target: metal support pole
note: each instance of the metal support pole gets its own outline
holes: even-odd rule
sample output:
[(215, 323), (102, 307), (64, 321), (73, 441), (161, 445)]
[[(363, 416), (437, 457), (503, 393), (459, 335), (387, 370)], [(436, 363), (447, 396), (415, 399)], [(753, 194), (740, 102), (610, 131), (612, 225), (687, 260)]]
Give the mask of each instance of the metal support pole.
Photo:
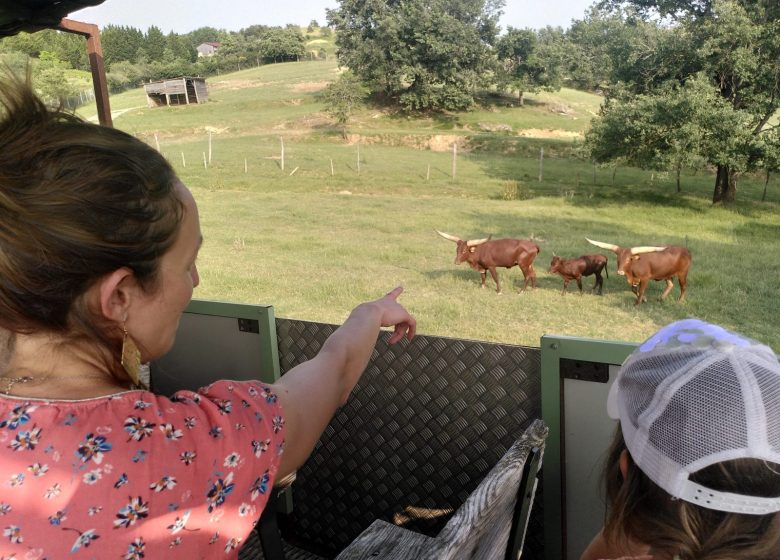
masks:
[(87, 49), (92, 75), (98, 118), (101, 125), (113, 127), (108, 93), (107, 82), (100, 39), (100, 32), (97, 25), (63, 18), (58, 25), (57, 29), (87, 37)]

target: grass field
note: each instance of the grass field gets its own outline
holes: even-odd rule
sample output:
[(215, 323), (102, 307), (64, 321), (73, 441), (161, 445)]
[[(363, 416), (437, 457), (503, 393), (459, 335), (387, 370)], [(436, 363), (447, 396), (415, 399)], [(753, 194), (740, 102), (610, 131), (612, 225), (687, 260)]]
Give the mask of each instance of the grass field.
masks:
[[(597, 168), (577, 157), (583, 131), (598, 110), (600, 97), (571, 90), (529, 96), (525, 107), (519, 107), (511, 97), (491, 96), (474, 112), (415, 119), (370, 106), (358, 112), (350, 123), (346, 140), (323, 111), (317, 92), (339, 73), (333, 61), (270, 65), (208, 79), (210, 101), (203, 105), (148, 109), (141, 89), (110, 98), (117, 126), (160, 148), (198, 199), (205, 241), (199, 262), (202, 282), (195, 295), (199, 298), (274, 304), (277, 316), (340, 323), (354, 304), (380, 295), (399, 283), (405, 285), (404, 303), (417, 315), (420, 333), (538, 346), (540, 335), (550, 333), (637, 342), (668, 321), (695, 316), (726, 325), (780, 348), (780, 337), (773, 323), (780, 297), (777, 276), (780, 260), (780, 184), (772, 177), (767, 202), (760, 202), (763, 177), (741, 177), (737, 204), (728, 209), (710, 204), (715, 177), (707, 170), (685, 173), (679, 195), (672, 175), (625, 168)], [(649, 302), (637, 308), (625, 280), (617, 276), (612, 253), (603, 297), (576, 294), (576, 286), (561, 297), (562, 279), (546, 272), (553, 253), (567, 257), (602, 251), (586, 243), (585, 236), (622, 245), (685, 244), (694, 255), (686, 303), (677, 304), (678, 287), (666, 302), (655, 301), (664, 283), (654, 283), (648, 291)], [(479, 289), (477, 272), (453, 264), (455, 245), (435, 235), (434, 228), (466, 238), (532, 237), (543, 249), (536, 263), (539, 288), (520, 294), (522, 275), (517, 268), (499, 270), (505, 293)], [(212, 138), (212, 162), (204, 166), (210, 130)], [(458, 144), (454, 178), (452, 145)], [(539, 181), (541, 149), (544, 177)]]

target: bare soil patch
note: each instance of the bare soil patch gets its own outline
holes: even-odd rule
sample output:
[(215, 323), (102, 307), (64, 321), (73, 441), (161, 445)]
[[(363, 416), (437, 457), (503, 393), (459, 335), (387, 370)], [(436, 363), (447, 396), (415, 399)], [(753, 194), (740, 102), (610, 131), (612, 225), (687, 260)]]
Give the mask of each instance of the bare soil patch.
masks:
[(295, 92), (314, 92), (319, 91), (325, 88), (330, 82), (323, 81), (319, 82), (305, 82), (293, 84), (288, 88)]
[(210, 90), (235, 90), (265, 86), (264, 82), (257, 80), (224, 80), (222, 81), (209, 81), (208, 86)]
[(560, 139), (566, 139), (581, 138), (582, 136), (581, 132), (553, 129), (523, 129), (517, 131), (517, 135), (524, 137)]

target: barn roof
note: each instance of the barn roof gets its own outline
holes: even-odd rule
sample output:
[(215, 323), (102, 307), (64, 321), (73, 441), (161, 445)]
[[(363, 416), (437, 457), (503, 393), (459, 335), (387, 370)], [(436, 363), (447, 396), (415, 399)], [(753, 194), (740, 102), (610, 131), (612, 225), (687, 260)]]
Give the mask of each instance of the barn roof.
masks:
[(102, 4), (104, 0), (25, 0), (13, 2), (0, 2), (0, 37), (14, 35), (20, 32), (33, 32), (48, 28), (56, 28), (62, 19), (70, 13), (86, 7)]

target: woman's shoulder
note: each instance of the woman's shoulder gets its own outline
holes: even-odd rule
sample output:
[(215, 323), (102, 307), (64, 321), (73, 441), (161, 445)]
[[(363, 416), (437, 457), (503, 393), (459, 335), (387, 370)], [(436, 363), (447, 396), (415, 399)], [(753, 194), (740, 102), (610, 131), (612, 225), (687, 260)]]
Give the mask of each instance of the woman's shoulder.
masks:
[(281, 438), (284, 422), (282, 410), (272, 386), (260, 382), (223, 380), (196, 391), (179, 391), (170, 396), (160, 395), (146, 390), (133, 390), (105, 396), (79, 400), (0, 398), (0, 428), (15, 429), (28, 423), (46, 427), (47, 432), (72, 430), (80, 426), (81, 431), (111, 425), (130, 434), (131, 439), (138, 437), (137, 430), (141, 429), (150, 436), (149, 430), (155, 429), (169, 435), (172, 426), (177, 428), (172, 433), (185, 433), (197, 440), (201, 430), (193, 428), (206, 426), (211, 433), (227, 434), (231, 432), (267, 432), (272, 439)]

